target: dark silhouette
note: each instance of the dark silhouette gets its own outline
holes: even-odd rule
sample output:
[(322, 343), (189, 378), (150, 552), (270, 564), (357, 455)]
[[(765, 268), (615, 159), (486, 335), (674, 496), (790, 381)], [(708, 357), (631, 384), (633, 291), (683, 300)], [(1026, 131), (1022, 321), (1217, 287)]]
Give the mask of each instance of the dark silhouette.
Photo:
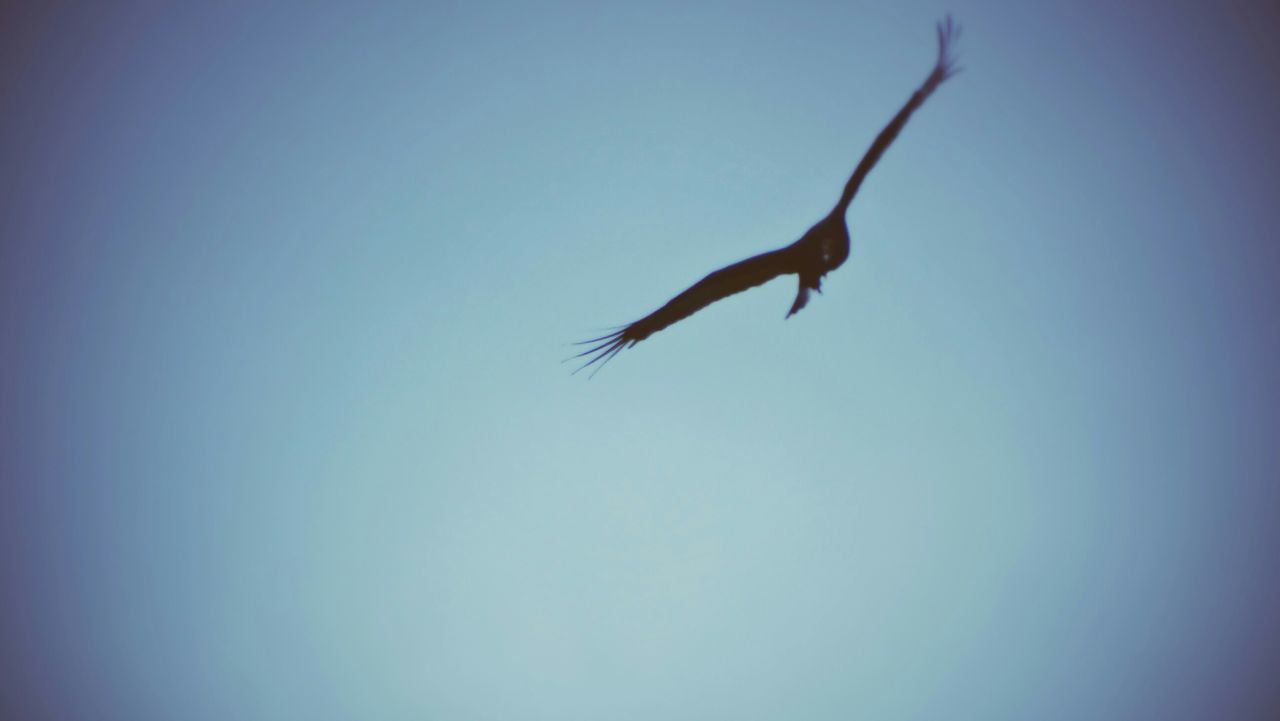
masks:
[(845, 214), (864, 179), (899, 133), (909, 118), (942, 82), (959, 72), (950, 53), (953, 44), (959, 37), (959, 28), (948, 15), (937, 27), (938, 56), (934, 67), (924, 82), (877, 137), (850, 177), (838, 202), (831, 212), (807, 231), (799, 240), (783, 248), (758, 255), (714, 271), (649, 315), (607, 335), (579, 343), (597, 345), (572, 357), (592, 356), (575, 373), (599, 362), (601, 367), (618, 352), (724, 298), (762, 284), (780, 275), (796, 273), (799, 280), (798, 293), (786, 317), (795, 314), (807, 304), (810, 290), (821, 292), (822, 277), (843, 264), (848, 256), (850, 246)]

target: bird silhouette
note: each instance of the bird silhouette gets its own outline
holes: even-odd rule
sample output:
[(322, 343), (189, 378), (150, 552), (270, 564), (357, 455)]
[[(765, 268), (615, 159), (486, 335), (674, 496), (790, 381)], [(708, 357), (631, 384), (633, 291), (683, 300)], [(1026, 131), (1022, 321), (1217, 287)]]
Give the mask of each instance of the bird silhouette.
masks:
[(785, 274), (798, 274), (798, 292), (786, 318), (806, 307), (811, 290), (821, 292), (822, 277), (842, 265), (849, 255), (850, 243), (845, 217), (847, 209), (865, 178), (900, 132), (910, 117), (942, 83), (960, 71), (951, 52), (961, 30), (949, 15), (937, 24), (938, 53), (935, 64), (926, 79), (876, 138), (851, 175), (838, 202), (828, 215), (817, 222), (798, 240), (788, 246), (751, 257), (712, 272), (653, 312), (606, 335), (577, 343), (594, 346), (565, 360), (589, 357), (574, 373), (597, 364), (591, 376), (620, 352), (717, 301), (759, 285)]

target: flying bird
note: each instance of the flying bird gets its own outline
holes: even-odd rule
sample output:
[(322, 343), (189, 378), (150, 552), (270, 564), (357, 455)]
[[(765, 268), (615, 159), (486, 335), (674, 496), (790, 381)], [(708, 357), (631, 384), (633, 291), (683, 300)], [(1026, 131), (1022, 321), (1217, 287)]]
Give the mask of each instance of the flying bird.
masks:
[(759, 285), (785, 274), (798, 274), (798, 292), (786, 318), (805, 308), (811, 291), (821, 292), (822, 277), (842, 265), (849, 255), (850, 243), (845, 214), (862, 182), (900, 132), (910, 117), (941, 84), (960, 71), (952, 54), (952, 47), (959, 37), (960, 29), (948, 15), (937, 27), (938, 54), (934, 66), (923, 83), (876, 138), (851, 175), (838, 202), (829, 214), (812, 226), (800, 239), (785, 247), (754, 256), (712, 272), (653, 312), (606, 335), (578, 343), (594, 346), (566, 360), (589, 357), (574, 373), (599, 363), (592, 375), (620, 352), (717, 301)]

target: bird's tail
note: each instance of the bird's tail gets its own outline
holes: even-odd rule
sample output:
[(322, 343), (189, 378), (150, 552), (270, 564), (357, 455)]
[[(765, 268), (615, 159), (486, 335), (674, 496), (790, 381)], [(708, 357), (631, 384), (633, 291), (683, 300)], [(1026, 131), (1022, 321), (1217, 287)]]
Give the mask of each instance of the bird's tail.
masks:
[(789, 318), (807, 305), (809, 298), (809, 287), (804, 285), (802, 281), (793, 304), (787, 314), (786, 318)]

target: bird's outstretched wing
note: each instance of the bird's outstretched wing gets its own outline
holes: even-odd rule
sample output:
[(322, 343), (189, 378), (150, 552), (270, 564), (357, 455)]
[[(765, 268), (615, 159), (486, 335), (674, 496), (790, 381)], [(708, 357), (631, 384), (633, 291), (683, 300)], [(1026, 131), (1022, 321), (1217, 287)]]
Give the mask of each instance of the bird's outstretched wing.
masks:
[(936, 89), (940, 84), (960, 71), (951, 52), (960, 35), (960, 27), (948, 16), (937, 24), (938, 53), (935, 65), (923, 84), (915, 91), (907, 102), (876, 138), (854, 171), (846, 185), (837, 208), (841, 214), (846, 210), (863, 181), (904, 126), (910, 117)]
[(762, 284), (782, 274), (796, 272), (790, 246), (781, 249), (764, 253), (714, 271), (669, 301), (656, 311), (607, 335), (581, 342), (579, 345), (596, 344), (567, 360), (589, 357), (574, 373), (599, 363), (593, 374), (620, 351), (722, 299)]

